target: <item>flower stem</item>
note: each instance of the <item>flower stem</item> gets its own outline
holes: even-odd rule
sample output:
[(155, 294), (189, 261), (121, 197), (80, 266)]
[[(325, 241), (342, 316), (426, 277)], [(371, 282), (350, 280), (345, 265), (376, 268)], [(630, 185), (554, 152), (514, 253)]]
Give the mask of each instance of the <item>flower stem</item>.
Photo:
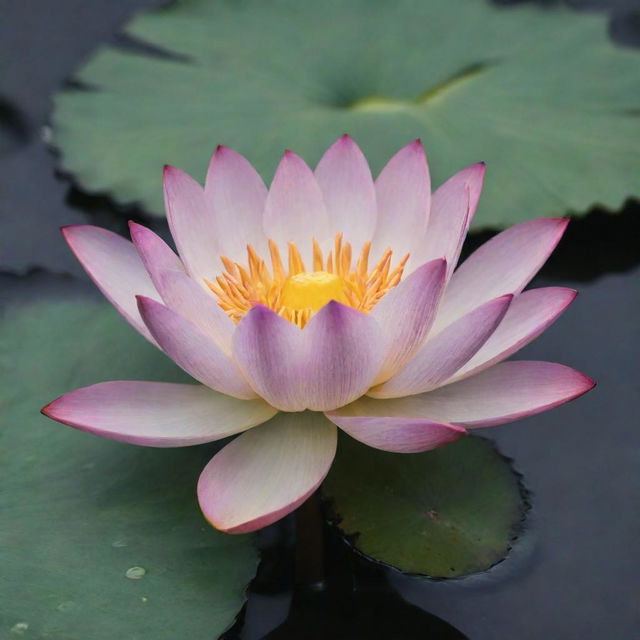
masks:
[(295, 563), (295, 582), (297, 587), (314, 591), (323, 590), (325, 578), (324, 526), (318, 490), (316, 491), (296, 510), (296, 540)]

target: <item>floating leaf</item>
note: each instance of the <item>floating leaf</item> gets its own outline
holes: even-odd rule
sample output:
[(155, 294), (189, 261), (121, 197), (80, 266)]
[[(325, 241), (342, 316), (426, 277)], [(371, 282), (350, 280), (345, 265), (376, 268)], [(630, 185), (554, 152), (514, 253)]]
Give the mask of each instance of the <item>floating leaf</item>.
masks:
[(389, 564), (405, 572), (423, 574), (433, 577), (455, 577), (487, 569), (505, 556), (523, 517), (524, 507), (519, 481), (508, 463), (487, 440), (474, 436), (468, 437), (428, 453), (402, 455), (374, 450), (346, 437), (341, 438), (335, 463), (324, 485), (324, 491), (331, 500), (341, 528), (348, 536), (355, 536), (354, 545), (364, 554), (378, 561)]
[(181, 638), (213, 640), (231, 624), (244, 603), (244, 589), (255, 573), (257, 558), (249, 536), (230, 536), (214, 531), (202, 518), (194, 495), (198, 474), (213, 452), (211, 446), (181, 449), (150, 449), (109, 441), (56, 424), (39, 415), (38, 408), (58, 395), (75, 387), (109, 379), (144, 379), (185, 381), (185, 377), (171, 362), (128, 327), (107, 304), (84, 300), (53, 302), (47, 300), (10, 309), (0, 324), (2, 477), (0, 540), (1, 591), (0, 637), (109, 640), (129, 638), (156, 640)]
[(607, 39), (605, 19), (559, 7), (543, 9), (531, 6), (499, 8), (481, 0), (432, 0), (428, 2), (372, 0), (294, 0), (229, 2), (182, 0), (152, 14), (135, 18), (126, 29), (130, 35), (175, 56), (112, 48), (102, 49), (77, 75), (89, 90), (61, 92), (56, 98), (55, 143), (62, 149), (64, 165), (88, 191), (109, 192), (118, 202), (139, 202), (153, 214), (162, 215), (161, 165), (175, 164), (201, 179), (216, 143), (226, 144), (246, 155), (269, 180), (284, 148), (292, 148), (313, 163), (337, 136), (348, 131), (360, 143), (376, 172), (400, 146), (421, 136), (429, 153), (436, 186), (459, 169), (483, 159), (488, 163), (489, 176), (475, 227), (503, 227), (535, 216), (582, 212), (595, 202), (614, 209), (639, 189), (640, 157), (636, 150), (640, 126), (640, 57), (636, 51), (617, 47)]

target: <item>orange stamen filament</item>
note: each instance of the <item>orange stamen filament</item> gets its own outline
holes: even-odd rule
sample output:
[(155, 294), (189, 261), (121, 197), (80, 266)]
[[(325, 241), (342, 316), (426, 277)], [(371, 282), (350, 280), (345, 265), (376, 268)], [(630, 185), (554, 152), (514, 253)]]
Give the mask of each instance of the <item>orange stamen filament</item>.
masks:
[(205, 281), (217, 298), (219, 305), (236, 323), (255, 305), (264, 305), (272, 309), (282, 317), (302, 328), (314, 313), (332, 299), (363, 312), (369, 312), (387, 292), (400, 282), (409, 254), (405, 255), (396, 266), (392, 269), (392, 251), (388, 248), (373, 267), (369, 268), (371, 242), (366, 242), (354, 264), (351, 244), (343, 242), (342, 232), (335, 236), (334, 246), (325, 259), (317, 241), (313, 240), (312, 272), (307, 270), (300, 252), (294, 243), (288, 243), (287, 267), (285, 268), (277, 245), (269, 239), (270, 266), (259, 256), (250, 244), (247, 248), (247, 265), (234, 262), (226, 257), (220, 257), (225, 271), (213, 281)]

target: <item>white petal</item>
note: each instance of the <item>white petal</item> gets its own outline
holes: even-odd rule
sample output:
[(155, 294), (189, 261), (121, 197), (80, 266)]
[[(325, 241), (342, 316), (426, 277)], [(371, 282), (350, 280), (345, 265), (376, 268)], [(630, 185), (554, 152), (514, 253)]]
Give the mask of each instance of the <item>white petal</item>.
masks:
[(137, 381), (115, 381), (96, 384), (69, 392), (46, 406), (42, 411), (48, 417), (81, 430), (112, 439), (139, 445), (159, 447), (181, 447), (213, 441), (244, 431), (273, 417), (277, 411), (261, 400), (239, 400), (213, 391), (206, 387), (195, 385)]
[(233, 355), (236, 362), (255, 391), (272, 405), (284, 411), (303, 411), (306, 407), (306, 403), (301, 391), (300, 373), (301, 359), (304, 353), (304, 343), (302, 333), (296, 326), (279, 316), (269, 308), (257, 305), (242, 318), (235, 331), (233, 343)]
[(413, 453), (426, 451), (434, 449), (459, 439), (467, 433), (465, 429), (461, 427), (438, 422), (428, 419), (378, 415), (352, 415), (339, 410), (326, 413), (328, 418), (355, 439), (367, 445), (381, 450), (399, 453)]
[(202, 188), (195, 180), (182, 171), (174, 167), (166, 166), (164, 173), (164, 191), (167, 216), (172, 235), (181, 258), (191, 276), (204, 286), (204, 279), (212, 280), (220, 271), (219, 252), (213, 213)]
[(318, 411), (331, 410), (351, 402), (366, 392), (373, 382), (382, 362), (382, 338), (379, 327), (372, 317), (332, 300), (312, 317), (302, 332), (305, 342), (305, 350), (300, 369), (300, 378), (307, 408)]
[(383, 297), (373, 310), (371, 314), (381, 327), (384, 341), (384, 362), (376, 379), (376, 384), (387, 380), (405, 365), (423, 343), (433, 323), (444, 286), (447, 267), (445, 259), (437, 259), (423, 265), (417, 269)]
[(496, 365), (479, 374), (413, 398), (415, 410), (424, 416), (469, 427), (485, 427), (513, 421), (545, 411), (570, 401), (590, 390), (596, 384), (585, 375), (569, 367), (557, 363), (526, 361), (507, 361)]
[(502, 296), (482, 305), (453, 323), (434, 338), (429, 340), (408, 364), (397, 374), (387, 382), (369, 391), (369, 395), (376, 398), (391, 398), (421, 393), (436, 387), (449, 378), (473, 356), (495, 330), (504, 316), (513, 296)]
[(330, 302), (313, 317), (302, 331), (266, 307), (256, 306), (239, 323), (234, 336), (234, 357), (246, 378), (256, 392), (274, 406), (284, 411), (329, 410), (350, 402), (366, 391), (372, 383), (381, 363), (381, 338), (378, 326), (371, 317), (335, 302)]
[(63, 236), (88, 274), (105, 296), (135, 329), (155, 345), (156, 343), (140, 316), (136, 301), (136, 295), (143, 295), (153, 299), (160, 298), (140, 257), (133, 244), (124, 238), (108, 230), (88, 225), (76, 225), (62, 228)]
[(391, 248), (398, 259), (413, 250), (416, 240), (423, 237), (428, 225), (431, 191), (429, 171), (422, 143), (416, 140), (403, 148), (393, 157), (382, 170), (375, 183), (378, 212), (378, 223), (374, 239), (372, 254), (375, 258), (387, 248)]
[(376, 195), (373, 181), (367, 161), (359, 147), (347, 134), (340, 138), (325, 152), (314, 172), (323, 195), (329, 218), (330, 234), (343, 233), (345, 241), (350, 243), (356, 251), (366, 242), (372, 239), (376, 226)]
[(467, 312), (490, 299), (506, 294), (517, 294), (521, 291), (542, 266), (559, 241), (568, 223), (568, 219), (552, 218), (539, 218), (522, 223), (508, 229), (497, 235), (483, 245), (468, 258), (453, 275), (447, 288), (437, 317), (432, 330), (432, 336)]
[(242, 399), (250, 399), (256, 396), (238, 370), (233, 361), (193, 324), (171, 309), (158, 302), (139, 296), (138, 303), (141, 315), (152, 334), (167, 355), (188, 373), (201, 383), (217, 391)]
[(267, 248), (266, 238), (262, 228), (262, 217), (266, 200), (267, 190), (262, 179), (250, 163), (241, 155), (233, 150), (223, 146), (219, 146), (210, 162), (205, 185), (205, 195), (212, 208), (217, 239), (220, 253), (235, 261), (244, 263), (247, 256), (246, 247), (250, 243), (260, 255), (265, 255)]
[(485, 169), (484, 163), (478, 163), (459, 172), (438, 188), (432, 196), (429, 220), (424, 240), (415, 247), (411, 262), (413, 267), (436, 258), (444, 257), (448, 263), (447, 279), (451, 276), (457, 264), (462, 246), (470, 224), (476, 210), (484, 181)]
[(329, 240), (330, 232), (328, 217), (319, 185), (312, 171), (301, 158), (289, 150), (284, 155), (277, 169), (267, 197), (263, 220), (263, 227), (266, 236), (275, 241), (282, 249), (290, 242), (294, 242), (306, 260), (310, 262), (313, 238), (323, 245)]
[(198, 483), (198, 498), (204, 515), (214, 527), (229, 533), (245, 533), (262, 528), (280, 519), (298, 507), (318, 488), (328, 472), (336, 452), (337, 428), (321, 414), (308, 412), (300, 413), (279, 414), (271, 421), (238, 437), (217, 454), (204, 469)]
[(514, 299), (497, 329), (476, 354), (447, 383), (459, 380), (476, 374), (505, 359), (532, 341), (551, 325), (575, 298), (577, 294), (575, 290), (559, 287), (549, 287), (529, 290), (522, 293)]
[(160, 278), (160, 274), (169, 269), (184, 272), (184, 267), (181, 261), (173, 251), (159, 236), (149, 229), (130, 220), (129, 225), (132, 241), (142, 261), (145, 266), (156, 289), (162, 294)]
[(183, 272), (172, 270), (163, 271), (159, 276), (163, 298), (166, 304), (195, 325), (201, 332), (212, 340), (221, 349), (230, 356), (231, 350), (232, 338), (235, 328), (233, 321), (220, 307), (213, 296), (205, 290)]

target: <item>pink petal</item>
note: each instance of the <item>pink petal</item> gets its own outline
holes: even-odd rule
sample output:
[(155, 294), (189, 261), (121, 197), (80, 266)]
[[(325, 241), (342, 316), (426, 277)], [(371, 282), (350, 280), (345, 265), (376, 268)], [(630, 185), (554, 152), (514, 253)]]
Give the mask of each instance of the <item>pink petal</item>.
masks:
[(220, 253), (235, 261), (245, 262), (247, 256), (246, 247), (250, 243), (260, 255), (265, 255), (267, 250), (266, 240), (262, 228), (262, 216), (266, 200), (267, 190), (262, 179), (250, 163), (236, 151), (220, 145), (211, 159), (205, 185), (205, 194), (213, 210), (215, 227)]
[(274, 406), (284, 411), (299, 411), (310, 409), (318, 411), (329, 410), (350, 402), (366, 391), (373, 381), (381, 362), (381, 340), (378, 327), (372, 318), (336, 302), (330, 302), (311, 319), (303, 331), (265, 307), (257, 306), (240, 321), (234, 336), (234, 357), (243, 373), (257, 393)]
[(124, 238), (108, 230), (89, 225), (76, 225), (62, 228), (63, 236), (87, 273), (105, 296), (135, 329), (154, 344), (154, 340), (139, 314), (135, 296), (139, 294), (159, 300), (159, 296), (140, 257), (133, 244)]
[(375, 230), (377, 213), (375, 188), (369, 167), (365, 157), (356, 143), (347, 135), (343, 135), (325, 152), (314, 172), (322, 193), (329, 218), (331, 236), (343, 231), (344, 239), (357, 250), (366, 242), (372, 239)]
[(368, 395), (377, 398), (387, 398), (405, 396), (424, 392), (437, 386), (450, 377), (468, 361), (488, 339), (498, 326), (506, 312), (513, 296), (505, 295), (484, 304), (459, 319), (429, 341), (401, 371), (384, 384), (371, 390)]
[(267, 197), (263, 220), (263, 226), (266, 236), (272, 239), (282, 247), (286, 247), (288, 242), (294, 242), (305, 258), (309, 261), (313, 237), (323, 244), (329, 240), (330, 230), (327, 213), (320, 188), (312, 171), (301, 158), (291, 151), (286, 151), (277, 169)]
[(300, 360), (303, 356), (304, 346), (302, 332), (294, 325), (264, 306), (256, 306), (247, 313), (236, 327), (233, 344), (233, 354), (235, 360), (254, 390), (271, 404), (284, 411), (303, 411), (306, 407), (305, 399), (302, 395), (300, 386)]
[(494, 333), (481, 348), (447, 383), (459, 380), (476, 374), (505, 359), (532, 341), (551, 325), (575, 298), (577, 294), (576, 290), (559, 287), (550, 287), (529, 290), (522, 293), (513, 300), (504, 318)]
[(306, 342), (304, 356), (301, 362), (301, 374), (302, 392), (306, 399), (306, 408), (317, 411), (324, 411), (333, 409), (351, 402), (366, 392), (373, 382), (382, 362), (382, 338), (376, 322), (369, 316), (332, 300), (311, 318), (302, 333)]
[(437, 420), (459, 424), (468, 427), (483, 427), (509, 422), (545, 411), (574, 399), (588, 391), (595, 385), (594, 381), (583, 374), (566, 366), (554, 363), (527, 361), (508, 361), (496, 365), (479, 374), (413, 398), (413, 411), (419, 410), (419, 414)]
[(205, 387), (197, 385), (134, 381), (115, 381), (101, 383), (75, 390), (60, 397), (43, 408), (42, 412), (47, 416), (61, 423), (101, 436), (134, 444), (158, 447), (179, 447), (214, 441), (243, 431), (270, 419), (277, 411), (261, 400), (239, 400), (213, 391)]
[(461, 427), (432, 421), (428, 419), (360, 415), (343, 415), (339, 408), (336, 412), (327, 412), (326, 416), (353, 438), (369, 446), (386, 451), (401, 453), (415, 453), (434, 449), (459, 439), (467, 433), (465, 429)]
[(336, 452), (337, 430), (321, 413), (279, 414), (268, 423), (241, 435), (216, 454), (203, 471), (198, 482), (198, 499), (205, 517), (216, 528), (229, 533), (245, 533), (262, 528), (280, 519), (301, 505), (319, 486), (328, 472)]
[(552, 218), (539, 218), (519, 224), (504, 231), (485, 243), (466, 260), (453, 275), (445, 293), (439, 313), (432, 330), (433, 335), (458, 318), (486, 301), (507, 293), (516, 294), (522, 290), (544, 263), (559, 241), (568, 223), (568, 219)]
[(444, 259), (436, 259), (421, 266), (383, 297), (373, 310), (371, 315), (381, 327), (384, 341), (385, 360), (376, 379), (376, 384), (388, 379), (404, 366), (424, 342), (433, 322), (444, 286), (447, 265)]
[(167, 166), (164, 172), (164, 191), (168, 222), (180, 256), (191, 276), (203, 284), (205, 279), (213, 279), (221, 269), (218, 258), (219, 250), (213, 213), (202, 188), (192, 177), (175, 167)]
[(171, 309), (151, 299), (139, 295), (138, 302), (140, 313), (151, 333), (168, 356), (190, 375), (203, 384), (213, 389), (237, 398), (246, 399), (254, 398), (255, 394), (244, 380), (231, 359), (220, 350), (211, 339), (206, 336), (193, 324)]
[(430, 177), (424, 149), (420, 141), (416, 140), (403, 148), (385, 166), (375, 182), (378, 212), (378, 222), (374, 240), (374, 249), (372, 254), (375, 258), (387, 248), (392, 248), (396, 259), (413, 250), (416, 238), (422, 238), (427, 228), (431, 194)]
[(168, 270), (160, 274), (159, 278), (163, 299), (168, 306), (195, 325), (204, 335), (208, 337), (223, 351), (229, 356), (231, 353), (232, 336), (236, 327), (231, 319), (221, 308), (212, 295), (206, 291), (182, 271)]
[(482, 189), (485, 173), (485, 163), (478, 163), (459, 172), (438, 188), (432, 196), (429, 221), (424, 240), (415, 250), (411, 258), (414, 265), (444, 256), (448, 263), (447, 280), (456, 266), (465, 237), (476, 210)]
[(147, 270), (156, 289), (162, 294), (160, 279), (159, 274), (168, 269), (173, 270), (184, 271), (184, 266), (180, 260), (173, 251), (159, 236), (149, 229), (130, 220), (129, 225), (132, 241), (143, 263)]

